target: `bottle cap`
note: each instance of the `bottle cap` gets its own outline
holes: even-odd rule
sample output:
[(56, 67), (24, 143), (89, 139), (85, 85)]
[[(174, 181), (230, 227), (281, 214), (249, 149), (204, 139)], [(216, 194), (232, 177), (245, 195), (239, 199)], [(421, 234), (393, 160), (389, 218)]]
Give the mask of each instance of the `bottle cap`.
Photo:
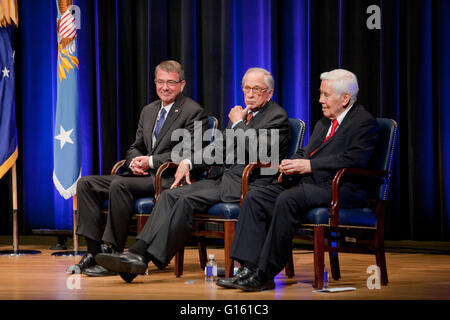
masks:
[(214, 259), (214, 254), (210, 254), (209, 257), (210, 260)]

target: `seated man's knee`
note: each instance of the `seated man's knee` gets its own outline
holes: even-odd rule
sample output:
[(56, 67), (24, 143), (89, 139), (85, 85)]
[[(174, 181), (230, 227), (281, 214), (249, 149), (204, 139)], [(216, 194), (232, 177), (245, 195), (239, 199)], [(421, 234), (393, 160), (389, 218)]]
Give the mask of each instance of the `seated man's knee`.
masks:
[(245, 201), (254, 201), (256, 199), (260, 198), (260, 197), (259, 193), (257, 189), (254, 189), (247, 192), (244, 198)]
[[(282, 210), (277, 210), (280, 211), (287, 212), (291, 210), (296, 210), (303, 206), (304, 199), (302, 199), (302, 195), (298, 192), (297, 191), (292, 189), (289, 189), (279, 194), (276, 200), (275, 206), (278, 208), (286, 208)], [(291, 209), (289, 210), (286, 209)]]
[(123, 190), (128, 188), (122, 179), (113, 179), (111, 182), (110, 186), (109, 188), (110, 192), (114, 192), (116, 190)]
[(77, 193), (79, 193), (79, 191), (87, 189), (89, 185), (89, 176), (82, 176), (77, 182), (77, 187), (76, 185)]
[(248, 205), (254, 205), (258, 203), (264, 206), (265, 205), (267, 204), (267, 195), (265, 195), (262, 189), (260, 191), (260, 188), (256, 188), (249, 191), (245, 195), (243, 204), (245, 203)]

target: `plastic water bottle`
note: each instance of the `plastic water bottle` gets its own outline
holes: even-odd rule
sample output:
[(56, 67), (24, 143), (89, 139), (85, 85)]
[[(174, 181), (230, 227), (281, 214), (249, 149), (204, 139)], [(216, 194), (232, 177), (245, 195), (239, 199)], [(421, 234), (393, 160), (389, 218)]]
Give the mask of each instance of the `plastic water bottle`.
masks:
[(324, 264), (324, 275), (323, 284), (323, 288), (326, 289), (328, 288), (329, 274), (327, 267)]
[(213, 254), (211, 254), (210, 256), (209, 254), (209, 259), (206, 265), (205, 270), (205, 280), (208, 281), (216, 281), (217, 277), (217, 264)]

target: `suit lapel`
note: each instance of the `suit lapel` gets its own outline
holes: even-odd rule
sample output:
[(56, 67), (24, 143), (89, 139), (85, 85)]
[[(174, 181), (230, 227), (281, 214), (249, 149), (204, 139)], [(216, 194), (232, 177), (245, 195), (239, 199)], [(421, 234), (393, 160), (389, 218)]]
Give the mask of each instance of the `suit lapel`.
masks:
[(331, 125), (331, 120), (329, 121), (328, 126), (325, 126), (323, 136), (321, 142), (315, 153), (317, 153), (335, 140), (337, 136), (342, 135), (345, 130), (345, 129), (351, 121), (356, 110), (359, 106), (360, 105), (355, 104), (349, 111), (347, 115), (344, 118), (342, 122), (339, 126), (337, 130), (334, 135), (325, 142), (323, 144), (322, 142), (326, 137), (326, 135), (328, 131), (329, 125)]
[[(153, 131), (157, 117), (159, 110), (161, 106), (161, 102), (159, 100), (154, 107), (156, 110), (151, 112), (149, 116), (149, 125), (144, 127), (147, 128), (148, 128), (145, 133), (145, 138), (150, 140), (148, 144), (151, 147), (148, 149), (152, 150), (153, 146), (152, 147), (153, 135)], [(148, 129), (149, 131), (149, 132), (147, 131)]]
[(267, 111), (271, 109), (270, 108), (273, 102), (271, 101), (273, 100), (269, 100), (259, 111), (256, 115), (254, 115), (250, 121), (249, 120), (248, 126), (252, 128), (258, 128), (261, 124), (261, 119)]
[(181, 112), (181, 106), (184, 99), (180, 98), (176, 100), (176, 101), (170, 110), (170, 111), (167, 116), (162, 128), (155, 142), (155, 144), (152, 148), (152, 153), (164, 137), (165, 135), (168, 131), (172, 124), (177, 118)]
[(320, 132), (317, 136), (316, 140), (313, 145), (312, 149), (307, 153), (309, 154), (315, 150), (315, 154), (317, 152), (324, 146), (323, 141), (325, 140), (328, 129), (331, 123), (332, 122), (328, 119), (326, 119)]

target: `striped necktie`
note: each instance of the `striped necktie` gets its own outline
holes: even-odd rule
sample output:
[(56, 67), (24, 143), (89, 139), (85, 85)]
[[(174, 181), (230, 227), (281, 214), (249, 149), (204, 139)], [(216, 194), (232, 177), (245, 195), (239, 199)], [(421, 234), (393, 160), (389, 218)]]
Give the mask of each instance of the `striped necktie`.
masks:
[(253, 117), (253, 112), (249, 112), (247, 115), (245, 123), (248, 124)]

